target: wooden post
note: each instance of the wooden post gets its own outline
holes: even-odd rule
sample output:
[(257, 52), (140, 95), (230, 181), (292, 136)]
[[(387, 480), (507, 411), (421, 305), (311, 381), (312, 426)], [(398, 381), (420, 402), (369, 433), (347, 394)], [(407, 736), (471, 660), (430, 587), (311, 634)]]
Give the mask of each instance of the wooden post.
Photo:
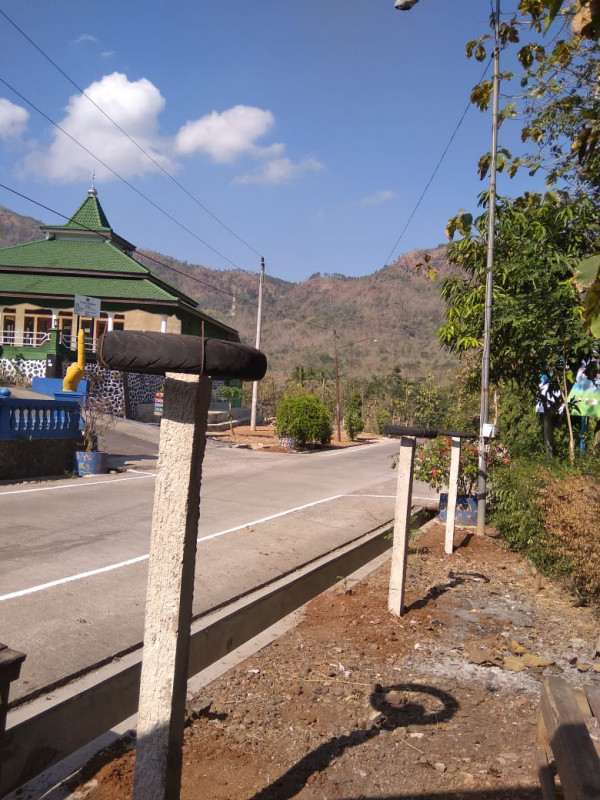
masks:
[(133, 800), (174, 800), (180, 795), (182, 750), (190, 632), (200, 503), (201, 469), (205, 446), (205, 437), (211, 391), (211, 380), (197, 375), (167, 373), (164, 390), (164, 402), (153, 513), (139, 709)]
[(456, 437), (452, 437), (451, 442), (451, 458), (449, 480), (449, 486), (447, 508), (447, 514), (445, 538), (445, 554), (453, 554), (454, 544), (455, 520), (458, 485), (461, 444), (460, 438)]
[(414, 458), (416, 442), (416, 438), (403, 436), (401, 437), (397, 468), (398, 474), (393, 541), (391, 570), (388, 603), (389, 610), (400, 617), (403, 612), (406, 574), (410, 528)]

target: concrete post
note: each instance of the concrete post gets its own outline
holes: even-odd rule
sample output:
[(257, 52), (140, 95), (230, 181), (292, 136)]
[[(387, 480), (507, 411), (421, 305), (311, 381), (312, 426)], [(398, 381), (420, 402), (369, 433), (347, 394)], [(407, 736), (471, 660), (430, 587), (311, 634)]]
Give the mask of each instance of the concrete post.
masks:
[(0, 643), (0, 783), (2, 774), (2, 764), (5, 756), (4, 749), (4, 736), (6, 725), (7, 711), (9, 696), (10, 683), (18, 679), (20, 674), (21, 666), (26, 657), (25, 654), (11, 649), (2, 643)]
[(388, 603), (389, 610), (400, 617), (403, 612), (411, 514), (413, 473), (416, 441), (414, 437), (401, 436), (397, 467), (398, 473), (391, 569)]
[(445, 554), (453, 554), (454, 544), (455, 520), (458, 485), (461, 445), (461, 440), (457, 437), (452, 437), (451, 442), (451, 460), (450, 467), (446, 525), (445, 540)]
[(164, 390), (164, 403), (153, 513), (143, 654), (138, 721), (137, 745), (133, 796), (134, 800), (173, 800), (179, 797), (181, 777), (181, 755), (187, 682), (187, 672), (200, 501), (201, 469), (205, 446), (205, 437), (211, 390), (211, 379), (195, 375), (167, 373)]

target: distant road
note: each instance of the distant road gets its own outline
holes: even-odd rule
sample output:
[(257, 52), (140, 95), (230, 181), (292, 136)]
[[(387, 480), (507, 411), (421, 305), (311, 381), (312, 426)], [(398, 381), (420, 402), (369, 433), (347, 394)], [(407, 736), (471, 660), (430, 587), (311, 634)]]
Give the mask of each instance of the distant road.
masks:
[[(27, 695), (138, 644), (142, 639), (151, 515), (155, 477), (150, 437), (157, 433), (142, 426), (129, 434), (133, 440), (120, 439), (122, 451), (130, 446), (136, 451), (134, 471), (80, 480), (1, 486), (0, 491), (0, 641), (27, 654), (20, 681), (12, 686), (11, 699)], [(397, 442), (385, 441), (377, 444), (320, 453), (288, 455), (227, 448), (208, 443), (204, 464), (194, 609), (196, 614), (225, 602), (393, 518), (396, 475), (390, 468), (390, 458), (397, 449)], [(415, 485), (415, 497), (434, 497), (429, 487)], [(121, 452), (122, 460), (132, 464), (132, 458)]]

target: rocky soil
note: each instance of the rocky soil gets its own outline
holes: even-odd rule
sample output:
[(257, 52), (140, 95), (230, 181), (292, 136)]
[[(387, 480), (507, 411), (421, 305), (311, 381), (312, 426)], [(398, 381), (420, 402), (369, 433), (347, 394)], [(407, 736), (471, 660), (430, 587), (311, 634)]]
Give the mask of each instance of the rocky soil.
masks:
[[(542, 797), (532, 770), (541, 678), (546, 674), (561, 674), (574, 684), (600, 681), (600, 657), (596, 656), (599, 620), (593, 609), (575, 606), (569, 594), (541, 579), (521, 557), (507, 551), (493, 536), (479, 537), (462, 530), (457, 536), (458, 548), (452, 556), (443, 555), (443, 526), (433, 521), (416, 538), (409, 558), (407, 608), (401, 619), (387, 612), (388, 563), (359, 583), (347, 581), (310, 603), (299, 626), (210, 685), (194, 701), (183, 752), (183, 800), (351, 800), (383, 798), (435, 800), (522, 800)], [(73, 800), (126, 800), (131, 794), (135, 751), (131, 740), (121, 755), (91, 764), (72, 786)]]

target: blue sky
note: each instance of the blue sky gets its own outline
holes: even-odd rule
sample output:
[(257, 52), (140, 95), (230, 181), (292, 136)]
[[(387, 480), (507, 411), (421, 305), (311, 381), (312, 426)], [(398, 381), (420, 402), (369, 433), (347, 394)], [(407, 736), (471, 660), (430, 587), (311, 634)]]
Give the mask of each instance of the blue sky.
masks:
[[(443, 242), (445, 221), (460, 208), (473, 210), (483, 185), (477, 177), (477, 158), (490, 147), (491, 116), (471, 108), (416, 215), (395, 250), (394, 246), (465, 108), (472, 86), (479, 80), (484, 65), (464, 57), (465, 42), (487, 31), (490, 0), (421, 0), (410, 12), (395, 11), (392, 0), (181, 0), (168, 6), (155, 2), (138, 4), (105, 0), (101, 4), (33, 0), (19, 4), (0, 3), (0, 8), (167, 171), (251, 248), (234, 236), (176, 186), (18, 33), (5, 18), (0, 16), (0, 121), (0, 182), (68, 216), (84, 198), (95, 169), (98, 195), (114, 229), (135, 244), (213, 268), (259, 269), (259, 254), (264, 255), (270, 275), (299, 281), (318, 271), (362, 276), (382, 267), (390, 256)], [(22, 98), (35, 105), (196, 236), (183, 230), (52, 126)], [(0, 188), (0, 204), (50, 223), (61, 219)], [(499, 193), (514, 194), (539, 184), (500, 177)], [(516, 146), (519, 125), (502, 131), (501, 144)], [(513, 10), (518, 0), (504, 0), (503, 14)]]

